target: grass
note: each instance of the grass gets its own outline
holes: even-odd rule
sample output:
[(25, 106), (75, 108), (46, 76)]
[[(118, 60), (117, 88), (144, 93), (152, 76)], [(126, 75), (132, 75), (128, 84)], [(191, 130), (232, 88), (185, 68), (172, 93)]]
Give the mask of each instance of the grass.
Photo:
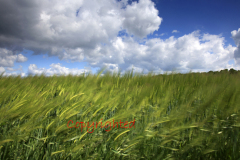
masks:
[[(239, 73), (235, 74), (222, 73), (218, 74), (189, 73), (185, 74), (174, 74), (153, 76), (151, 73), (147, 76), (138, 75), (134, 77), (131, 71), (122, 77), (116, 74), (112, 75), (108, 72), (105, 76), (99, 77), (103, 70), (97, 75), (69, 76), (59, 76), (47, 77), (43, 75), (23, 78), (17, 77), (0, 77), (0, 159), (50, 159), (54, 160), (65, 159), (120, 159), (124, 160), (143, 159), (167, 159), (186, 160), (225, 159), (234, 160), (240, 158), (239, 139), (239, 110), (240, 98)], [(71, 119), (74, 123), (79, 122), (102, 122), (103, 126), (107, 121), (112, 122), (114, 118), (115, 122), (135, 120), (135, 127), (129, 128), (112, 128), (108, 133), (109, 127), (96, 127), (93, 133), (88, 133), (87, 128), (68, 128), (67, 124)]]

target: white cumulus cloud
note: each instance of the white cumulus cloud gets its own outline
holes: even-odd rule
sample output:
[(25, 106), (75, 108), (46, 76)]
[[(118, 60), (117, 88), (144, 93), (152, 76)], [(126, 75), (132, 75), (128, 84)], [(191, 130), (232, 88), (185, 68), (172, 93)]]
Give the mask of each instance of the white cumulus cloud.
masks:
[(60, 63), (54, 64), (55, 63), (51, 64), (49, 69), (43, 68), (38, 68), (36, 64), (30, 64), (30, 66), (28, 68), (28, 73), (31, 74), (36, 75), (34, 74), (39, 75), (43, 73), (47, 76), (50, 76), (55, 74), (58, 75), (66, 75), (70, 74), (75, 75), (79, 75), (85, 72), (85, 73), (89, 73), (91, 71), (88, 69), (77, 69), (75, 68), (71, 69), (61, 66), (61, 64)]
[[(223, 69), (227, 65), (229, 60), (235, 59), (239, 59), (240, 29), (232, 31), (232, 36), (238, 47), (228, 46), (224, 48), (224, 38), (219, 35), (215, 35), (205, 34), (201, 35), (199, 31), (195, 31), (177, 38), (173, 36), (165, 40), (160, 38), (146, 39), (147, 36), (160, 29), (160, 25), (163, 20), (159, 15), (154, 3), (149, 0), (140, 0), (129, 5), (127, 0), (118, 1), (114, 0), (48, 0), (44, 0), (40, 1), (36, 0), (23, 0), (20, 2), (17, 0), (9, 0), (5, 1), (1, 1), (0, 9), (1, 13), (0, 20), (0, 67), (13, 67), (15, 62), (25, 62), (29, 59), (20, 53), (23, 49), (32, 50), (35, 55), (46, 53), (50, 56), (55, 56), (62, 60), (69, 60), (72, 62), (80, 62), (84, 61), (89, 63), (91, 67), (99, 67), (108, 66), (110, 71), (118, 70), (120, 68), (124, 71), (133, 68), (138, 71), (144, 70), (148, 71), (152, 69), (168, 71), (175, 68), (183, 70), (212, 70)], [(40, 74), (44, 72), (48, 74), (66, 74), (72, 72), (77, 74), (83, 72), (83, 70), (65, 68), (59, 64), (52, 64), (49, 69), (39, 68), (34, 64), (29, 64), (28, 73), (36, 74)], [(125, 32), (129, 35), (118, 36), (119, 32)], [(179, 31), (173, 30), (173, 34)], [(138, 44), (142, 42), (145, 44)], [(164, 35), (163, 32), (160, 36)]]

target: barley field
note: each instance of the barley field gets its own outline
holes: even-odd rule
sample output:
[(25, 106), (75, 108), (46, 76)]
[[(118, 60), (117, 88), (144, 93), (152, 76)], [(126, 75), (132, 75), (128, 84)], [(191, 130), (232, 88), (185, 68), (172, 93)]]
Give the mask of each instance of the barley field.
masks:
[[(108, 73), (101, 77), (102, 71), (95, 75), (72, 76), (74, 75), (48, 77), (44, 75), (36, 76), (30, 76), (25, 78), (17, 77), (0, 77), (0, 160), (16, 159), (31, 160), (35, 159), (44, 160), (89, 160), (93, 159), (100, 160), (168, 160), (205, 160), (209, 159), (216, 160), (235, 160), (240, 159), (239, 135), (240, 125), (239, 115), (240, 105), (240, 73), (230, 74), (229, 72), (211, 73), (166, 74), (154, 76), (150, 73), (146, 76), (139, 74), (133, 76), (133, 72), (129, 72), (122, 77), (118, 74), (112, 74)], [(113, 122), (122, 122), (122, 127), (113, 127)]]

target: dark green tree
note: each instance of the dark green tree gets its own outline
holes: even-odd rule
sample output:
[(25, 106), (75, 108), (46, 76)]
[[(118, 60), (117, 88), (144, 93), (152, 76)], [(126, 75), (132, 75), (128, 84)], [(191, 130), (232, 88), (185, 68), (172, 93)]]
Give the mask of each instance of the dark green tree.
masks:
[(229, 70), (230, 75), (231, 74), (236, 74), (238, 72), (232, 68)]

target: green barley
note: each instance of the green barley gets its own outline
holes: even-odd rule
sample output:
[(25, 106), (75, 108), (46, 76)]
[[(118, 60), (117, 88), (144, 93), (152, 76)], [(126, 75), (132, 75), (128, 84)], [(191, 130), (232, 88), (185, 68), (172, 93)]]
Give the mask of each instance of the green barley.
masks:
[[(219, 73), (220, 74), (194, 73), (182, 74), (176, 73), (153, 76), (150, 72), (147, 77), (139, 75), (135, 76), (131, 73), (127, 73), (122, 77), (108, 73), (101, 77), (102, 70), (98, 75), (76, 76), (61, 76), (45, 77), (44, 75), (24, 78), (14, 77), (0, 77), (0, 159), (108, 159), (232, 159), (240, 158), (239, 146), (240, 130), (239, 108), (240, 100), (239, 73), (235, 74)], [(73, 121), (69, 126), (73, 126), (78, 122), (84, 122), (86, 127), (72, 128), (66, 127), (69, 120)], [(113, 128), (112, 121), (120, 123), (125, 122)], [(135, 121), (134, 127), (130, 128), (128, 123)], [(95, 127), (87, 128), (88, 121), (90, 126), (94, 122)], [(127, 120), (127, 128), (123, 127)], [(89, 134), (87, 130), (94, 131)], [(99, 123), (97, 128), (95, 122)]]

